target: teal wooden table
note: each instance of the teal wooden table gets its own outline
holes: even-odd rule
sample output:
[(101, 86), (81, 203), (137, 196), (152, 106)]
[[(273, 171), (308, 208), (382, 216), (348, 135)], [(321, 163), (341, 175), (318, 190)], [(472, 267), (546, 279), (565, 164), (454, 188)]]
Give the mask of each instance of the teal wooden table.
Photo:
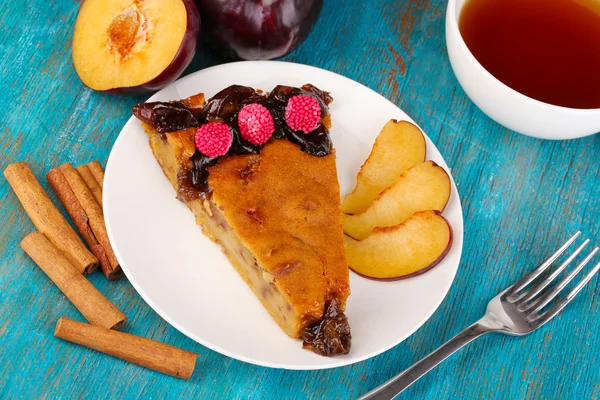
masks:
[[(377, 357), (354, 365), (325, 371), (299, 372), (262, 368), (227, 358), (192, 341), (167, 324), (143, 301), (126, 279), (109, 283), (99, 271), (89, 276), (92, 283), (130, 317), (125, 331), (174, 345), (200, 354), (194, 375), (188, 382), (163, 375), (52, 337), (57, 318), (84, 319), (19, 247), (19, 241), (34, 228), (6, 181), (0, 177), (0, 398), (155, 398), (317, 399), (357, 397), (411, 365), (482, 314), (489, 299), (543, 257), (579, 228), (598, 245), (600, 241), (600, 135), (572, 141), (555, 142), (538, 140), (516, 134), (491, 121), (469, 101), (452, 74), (444, 43), (444, 0), (375, 0), (368, 2), (327, 0), (318, 24), (305, 43), (285, 60), (317, 66), (346, 76), (364, 84), (392, 100), (418, 122), (436, 144), (451, 167), (464, 206), (465, 240), (462, 262), (452, 289), (438, 310), (422, 328), (403, 343)], [(79, 3), (72, 0), (31, 0), (27, 2), (3, 1), (0, 7), (0, 170), (16, 161), (27, 161), (48, 192), (55, 196), (43, 177), (50, 168), (68, 161), (77, 164), (95, 159), (105, 163), (112, 145), (130, 114), (131, 106), (146, 97), (117, 97), (93, 92), (82, 85), (71, 64), (71, 37)], [(401, 398), (462, 399), (600, 399), (600, 279), (594, 280), (579, 298), (548, 326), (523, 339), (490, 334), (454, 356), (408, 390)], [(201, 49), (186, 73), (225, 61)]]

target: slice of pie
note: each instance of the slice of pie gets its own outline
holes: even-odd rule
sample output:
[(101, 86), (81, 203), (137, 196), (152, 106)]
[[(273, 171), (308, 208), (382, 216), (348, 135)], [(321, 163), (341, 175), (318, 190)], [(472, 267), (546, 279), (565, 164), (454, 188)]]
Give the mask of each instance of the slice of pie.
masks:
[(303, 338), (305, 347), (325, 356), (349, 353), (351, 339), (350, 330), (344, 311), (349, 292), (349, 271), (345, 254), (335, 157), (328, 131), (330, 124), (328, 105), (332, 98), (310, 84), (299, 88), (278, 86), (268, 95), (248, 87), (235, 85), (225, 89), (206, 102), (203, 93), (180, 101), (138, 104), (133, 110), (148, 134), (153, 153), (177, 192), (177, 197), (192, 210), (205, 235), (220, 245), (226, 256), (284, 332), (293, 338)]

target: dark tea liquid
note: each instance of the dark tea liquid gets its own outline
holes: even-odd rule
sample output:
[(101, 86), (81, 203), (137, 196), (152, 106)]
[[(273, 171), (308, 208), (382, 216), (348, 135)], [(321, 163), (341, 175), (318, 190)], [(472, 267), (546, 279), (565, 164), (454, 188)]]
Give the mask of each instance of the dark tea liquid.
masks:
[(469, 49), (486, 70), (508, 86), (525, 95), (544, 102), (560, 106), (583, 109), (600, 108), (600, 0), (467, 0), (459, 19), (459, 29)]

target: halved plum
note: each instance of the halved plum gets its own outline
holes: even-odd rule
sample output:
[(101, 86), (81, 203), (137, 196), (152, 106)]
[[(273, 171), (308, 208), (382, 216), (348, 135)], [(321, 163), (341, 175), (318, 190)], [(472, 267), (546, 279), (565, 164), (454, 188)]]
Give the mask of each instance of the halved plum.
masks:
[(75, 68), (82, 82), (93, 90), (110, 92), (115, 94), (138, 93), (158, 90), (177, 79), (189, 64), (194, 56), (200, 29), (200, 18), (198, 10), (193, 0), (85, 0), (81, 5), (74, 29), (72, 53)]

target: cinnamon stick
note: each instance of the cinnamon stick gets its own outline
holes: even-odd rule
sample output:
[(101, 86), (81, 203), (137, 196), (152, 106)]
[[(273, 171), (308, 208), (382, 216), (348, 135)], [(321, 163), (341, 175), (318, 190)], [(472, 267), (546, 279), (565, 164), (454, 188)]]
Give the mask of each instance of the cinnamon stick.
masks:
[(89, 226), (96, 240), (102, 247), (106, 255), (108, 262), (101, 263), (100, 267), (105, 276), (109, 279), (117, 279), (123, 275), (122, 270), (114, 253), (108, 237), (102, 210), (82, 178), (74, 167), (70, 164), (64, 164), (57, 168), (58, 172), (62, 173), (79, 204), (87, 216)]
[(33, 174), (31, 170), (26, 163), (20, 162), (9, 165), (4, 172), (5, 176), (36, 228), (47, 237), (50, 242), (71, 262), (80, 273), (86, 274), (94, 270), (98, 265), (98, 260), (85, 246), (81, 240), (52, 202)]
[(84, 277), (78, 271), (60, 251), (50, 243), (42, 233), (34, 231), (21, 241), (21, 247), (59, 288), (91, 324), (111, 329), (116, 329), (123, 325), (127, 318)]
[(104, 173), (104, 172), (101, 165), (98, 161), (93, 161), (87, 164), (87, 165), (95, 179), (101, 189), (103, 189)]
[(197, 355), (193, 353), (159, 342), (129, 334), (115, 331), (75, 321), (65, 318), (60, 318), (57, 324), (54, 335), (59, 338), (117, 357), (132, 363), (183, 379), (189, 379), (195, 367)]
[(95, 178), (92, 174), (88, 166), (89, 165), (79, 165), (76, 169), (82, 178), (86, 185), (93, 195), (95, 199), (101, 208), (103, 207), (102, 200), (102, 189), (99, 185)]
[(102, 271), (111, 271), (110, 262), (104, 249), (97, 239), (92, 230), (88, 216), (69, 185), (62, 172), (58, 169), (54, 169), (49, 171), (46, 176), (48, 181), (56, 193), (84, 239), (92, 252), (100, 260), (100, 266)]

